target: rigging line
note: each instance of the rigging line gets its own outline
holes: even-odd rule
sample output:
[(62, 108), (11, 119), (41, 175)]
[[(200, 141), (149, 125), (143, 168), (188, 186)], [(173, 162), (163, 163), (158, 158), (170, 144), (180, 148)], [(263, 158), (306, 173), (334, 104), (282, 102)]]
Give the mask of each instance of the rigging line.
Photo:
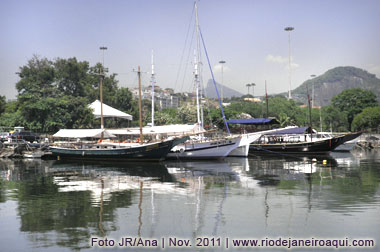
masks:
[(185, 82), (186, 74), (187, 73), (186, 69), (188, 69), (190, 56), (191, 52), (191, 50), (193, 39), (195, 33), (195, 29), (192, 34), (191, 42), (189, 47), (186, 63), (186, 65), (184, 69), (185, 69), (183, 76), (183, 78), (181, 87), (181, 91), (182, 93), (184, 82)]
[(200, 28), (199, 27), (199, 31), (203, 46), (208, 63), (212, 78), (214, 86), (216, 90), (216, 92), (218, 99), (222, 114), (223, 118), (228, 134), (231, 135), (226, 119), (223, 108), (219, 94), (215, 80), (211, 65), (208, 55), (207, 51), (203, 37), (203, 35)]
[[(185, 44), (182, 51), (179, 67), (177, 73), (176, 79), (175, 81), (175, 85), (174, 85), (176, 88), (177, 84), (179, 77), (182, 65), (183, 59), (184, 56), (187, 43), (190, 30), (191, 24), (191, 22), (193, 18), (194, 10), (194, 5), (193, 7), (191, 17), (189, 21), (189, 23), (187, 31), (185, 40)], [(182, 91), (182, 86), (181, 89)]]

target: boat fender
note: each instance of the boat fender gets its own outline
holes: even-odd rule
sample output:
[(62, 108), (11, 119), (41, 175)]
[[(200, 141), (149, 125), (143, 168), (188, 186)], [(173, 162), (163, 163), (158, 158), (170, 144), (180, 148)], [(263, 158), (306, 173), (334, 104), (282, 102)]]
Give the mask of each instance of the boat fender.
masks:
[(82, 156), (86, 155), (85, 154), (84, 150), (82, 153)]
[(180, 150), (180, 153), (184, 153), (185, 149), (184, 151), (184, 148), (180, 148), (179, 152)]

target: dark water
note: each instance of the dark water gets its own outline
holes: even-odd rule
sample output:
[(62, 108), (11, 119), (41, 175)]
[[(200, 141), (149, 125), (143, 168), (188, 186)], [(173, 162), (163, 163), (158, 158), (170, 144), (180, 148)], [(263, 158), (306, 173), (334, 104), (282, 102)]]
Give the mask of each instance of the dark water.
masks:
[[(244, 239), (282, 240), (297, 239), (338, 239), (350, 242), (354, 239), (373, 240), (378, 246), (366, 249), (349, 247), (349, 251), (380, 251), (380, 152), (356, 152), (352, 153), (333, 153), (329, 156), (317, 157), (317, 162), (311, 162), (311, 158), (287, 156), (253, 156), (247, 159), (243, 158), (227, 159), (223, 161), (199, 162), (127, 163), (65, 163), (53, 161), (29, 160), (0, 160), (0, 251), (110, 251), (114, 250), (143, 251), (167, 250), (172, 251), (250, 251), (254, 249), (234, 246), (231, 240)], [(133, 239), (140, 237), (154, 245), (154, 239), (159, 243), (153, 248), (122, 246), (116, 244), (123, 238)], [(100, 239), (116, 240), (113, 248), (90, 246), (93, 237)], [(296, 248), (295, 251), (334, 251), (330, 248)], [(268, 245), (259, 251), (284, 251)], [(184, 249), (186, 239), (192, 247)], [(202, 248), (196, 245), (209, 245)], [(172, 242), (169, 248), (169, 238)]]

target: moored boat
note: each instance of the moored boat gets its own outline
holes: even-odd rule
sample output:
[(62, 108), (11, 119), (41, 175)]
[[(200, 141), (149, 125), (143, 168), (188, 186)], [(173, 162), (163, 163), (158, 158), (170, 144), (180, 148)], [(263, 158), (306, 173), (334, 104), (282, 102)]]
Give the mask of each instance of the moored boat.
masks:
[(159, 160), (165, 158), (166, 156), (173, 147), (187, 140), (189, 137), (182, 137), (178, 138), (170, 139), (161, 142), (138, 144), (115, 144), (111, 143), (83, 144), (76, 144), (74, 143), (67, 147), (61, 146), (51, 146), (50, 150), (53, 156), (57, 156), (58, 159), (82, 159), (105, 160), (129, 160), (134, 161)]

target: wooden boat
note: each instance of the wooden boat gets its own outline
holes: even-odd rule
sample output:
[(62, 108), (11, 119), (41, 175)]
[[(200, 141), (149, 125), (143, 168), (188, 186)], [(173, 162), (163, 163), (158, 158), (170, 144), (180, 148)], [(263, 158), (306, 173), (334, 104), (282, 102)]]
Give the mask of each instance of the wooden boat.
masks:
[(256, 152), (279, 153), (325, 153), (334, 150), (337, 146), (341, 144), (340, 137), (336, 138), (333, 137), (329, 139), (318, 140), (311, 142), (304, 141), (300, 142), (280, 142), (258, 143), (252, 143), (250, 146), (250, 152)]
[[(177, 138), (170, 138), (164, 141), (149, 143), (144, 142), (142, 127), (141, 91), (141, 76), (140, 67), (138, 67), (139, 87), (139, 112), (140, 136), (138, 139), (138, 143), (115, 143), (108, 141), (103, 141), (103, 137), (115, 137), (113, 135), (104, 129), (103, 114), (102, 87), (102, 76), (100, 79), (100, 86), (101, 122), (101, 129), (79, 130), (66, 130), (60, 135), (73, 138), (78, 137), (86, 138), (89, 137), (101, 139), (96, 143), (87, 143), (83, 142), (73, 143), (65, 143), (61, 146), (50, 146), (51, 154), (59, 159), (84, 159), (107, 160), (125, 160), (138, 161), (157, 160), (164, 159), (171, 149), (175, 146), (189, 139), (188, 135)], [(68, 131), (68, 135), (64, 133)]]
[(173, 147), (187, 140), (189, 137), (181, 137), (155, 143), (141, 144), (115, 144), (109, 143), (87, 144), (74, 144), (69, 147), (50, 146), (50, 150), (55, 157), (56, 155), (58, 159), (84, 159), (107, 160), (129, 160), (134, 161), (159, 160), (165, 158)]
[(291, 128), (263, 135), (255, 142), (250, 145), (250, 152), (285, 153), (299, 153), (303, 154), (308, 153), (326, 153), (332, 151), (340, 145), (359, 136), (359, 133), (350, 133), (338, 136), (329, 136), (325, 134), (318, 134), (309, 127), (302, 127), (300, 128)]

